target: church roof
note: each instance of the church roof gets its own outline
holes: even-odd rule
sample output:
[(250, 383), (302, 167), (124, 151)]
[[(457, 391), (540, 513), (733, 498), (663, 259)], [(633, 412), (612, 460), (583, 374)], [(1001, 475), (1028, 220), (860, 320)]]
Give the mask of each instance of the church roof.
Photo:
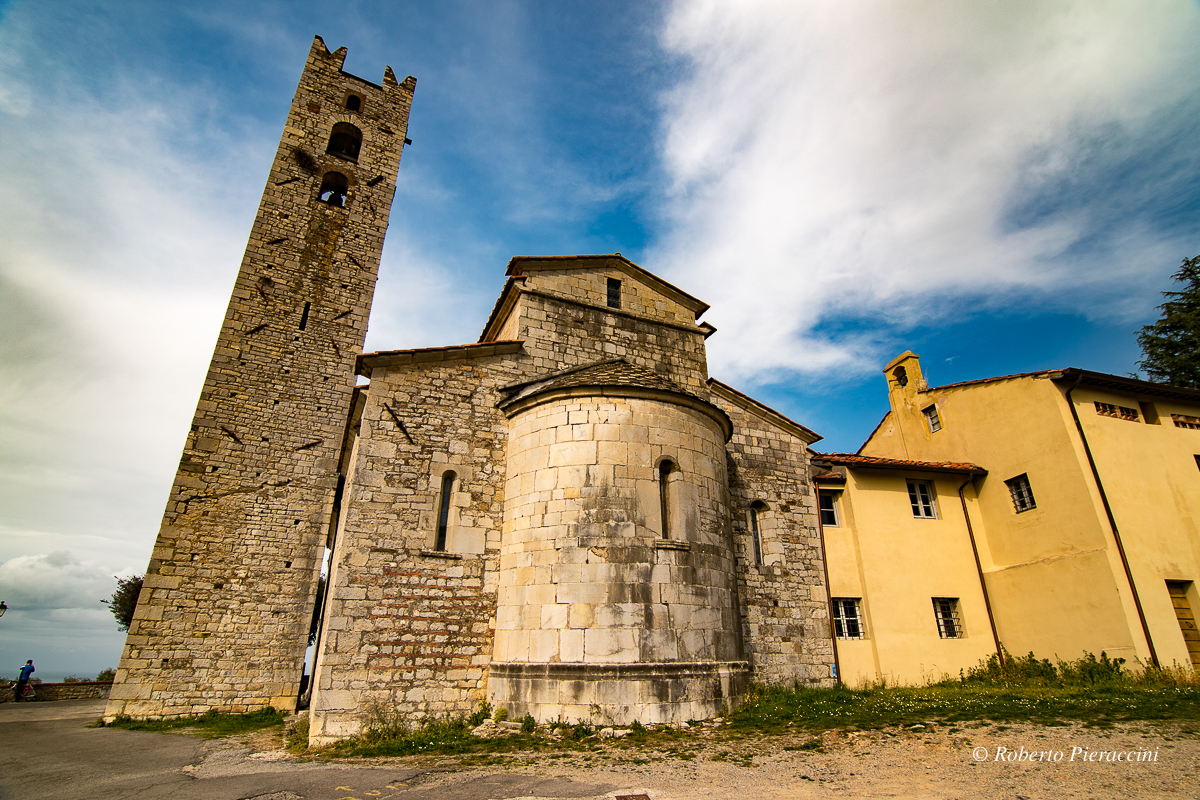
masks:
[(823, 437), (810, 429), (792, 420), (776, 410), (716, 379), (710, 377), (706, 383), (714, 393), (737, 405), (746, 411), (754, 414), (764, 419), (796, 436), (809, 445), (821, 440)]
[(510, 259), (505, 274), (510, 277), (517, 277), (531, 270), (560, 269), (571, 268), (576, 265), (569, 262), (603, 261), (643, 281), (691, 310), (697, 319), (709, 309), (709, 305), (645, 269), (618, 253), (612, 254), (586, 254), (562, 256), (516, 256)]
[(546, 392), (569, 388), (611, 387), (618, 386), (663, 391), (700, 399), (663, 376), (652, 371), (629, 363), (621, 359), (613, 359), (557, 372), (534, 380), (502, 387), (502, 391), (511, 392), (500, 404), (502, 408), (527, 397)]

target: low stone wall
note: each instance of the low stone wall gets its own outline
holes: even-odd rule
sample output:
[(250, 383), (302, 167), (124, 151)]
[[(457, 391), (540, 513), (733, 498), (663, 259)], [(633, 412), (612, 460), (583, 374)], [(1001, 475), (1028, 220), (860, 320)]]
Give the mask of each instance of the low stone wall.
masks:
[[(81, 699), (107, 699), (113, 682), (81, 681), (62, 683), (42, 683), (32, 684), (38, 701), (70, 700)], [(13, 702), (15, 685), (11, 684), (0, 687), (0, 703)]]

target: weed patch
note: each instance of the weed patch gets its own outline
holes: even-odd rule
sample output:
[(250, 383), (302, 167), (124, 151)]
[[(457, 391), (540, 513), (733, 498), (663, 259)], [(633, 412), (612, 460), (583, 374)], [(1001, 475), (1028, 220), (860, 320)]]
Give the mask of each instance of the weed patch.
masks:
[(165, 732), (178, 731), (196, 735), (206, 738), (217, 738), (246, 733), (277, 726), (282, 726), (286, 714), (269, 707), (258, 711), (244, 714), (223, 714), (213, 711), (201, 715), (164, 720), (137, 720), (127, 717), (118, 717), (110, 723), (101, 723), (96, 727), (109, 727), (136, 731)]

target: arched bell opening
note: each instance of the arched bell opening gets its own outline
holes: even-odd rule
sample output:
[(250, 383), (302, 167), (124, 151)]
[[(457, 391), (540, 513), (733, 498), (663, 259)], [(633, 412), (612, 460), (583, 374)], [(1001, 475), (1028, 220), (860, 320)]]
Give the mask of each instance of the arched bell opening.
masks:
[(348, 160), (357, 162), (362, 142), (362, 133), (360, 129), (350, 123), (340, 122), (334, 125), (326, 152), (331, 155)]
[(323, 177), (318, 196), (321, 202), (336, 207), (345, 207), (347, 198), (349, 185), (347, 177), (343, 174), (338, 172), (328, 172)]

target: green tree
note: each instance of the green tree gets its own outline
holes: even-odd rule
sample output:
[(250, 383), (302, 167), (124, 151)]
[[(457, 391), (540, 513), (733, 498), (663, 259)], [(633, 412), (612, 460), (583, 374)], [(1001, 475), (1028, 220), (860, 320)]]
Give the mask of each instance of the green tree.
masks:
[(1158, 321), (1141, 329), (1137, 339), (1145, 358), (1137, 364), (1147, 373), (1151, 381), (1192, 388), (1200, 388), (1200, 255), (1190, 259), (1184, 259), (1180, 268), (1172, 277), (1174, 281), (1182, 285), (1182, 290), (1162, 292), (1167, 301), (1158, 307), (1162, 313)]
[(127, 578), (122, 578), (114, 576), (117, 581), (117, 588), (109, 599), (100, 601), (108, 606), (117, 622), (119, 631), (128, 631), (133, 618), (143, 581), (143, 575), (134, 575)]

